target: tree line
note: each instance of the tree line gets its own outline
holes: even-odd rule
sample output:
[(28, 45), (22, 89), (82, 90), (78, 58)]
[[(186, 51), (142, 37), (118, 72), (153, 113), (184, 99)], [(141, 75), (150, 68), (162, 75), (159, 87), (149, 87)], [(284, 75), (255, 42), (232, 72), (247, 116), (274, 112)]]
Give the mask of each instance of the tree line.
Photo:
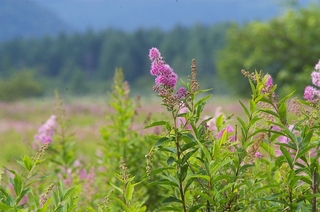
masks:
[(76, 90), (83, 86), (83, 83), (98, 83), (102, 81), (106, 82), (111, 80), (116, 67), (122, 67), (124, 71), (126, 80), (135, 86), (140, 86), (147, 84), (153, 83), (153, 79), (149, 77), (150, 63), (148, 56), (148, 52), (151, 47), (156, 47), (160, 49), (167, 62), (172, 66), (179, 75), (183, 76), (187, 76), (190, 72), (191, 59), (196, 57), (198, 68), (202, 73), (198, 76), (209, 81), (208, 76), (213, 77), (216, 72), (216, 68), (214, 60), (215, 55), (225, 44), (225, 34), (230, 25), (226, 23), (212, 26), (196, 25), (192, 27), (177, 26), (169, 31), (162, 31), (158, 29), (139, 29), (131, 33), (113, 29), (97, 32), (89, 31), (72, 35), (62, 34), (56, 37), (45, 37), (41, 39), (17, 39), (0, 44), (0, 76), (4, 77), (8, 77), (13, 73), (26, 69), (31, 69), (35, 71), (35, 76), (40, 78), (51, 79), (67, 85), (71, 82), (78, 82), (79, 86)]

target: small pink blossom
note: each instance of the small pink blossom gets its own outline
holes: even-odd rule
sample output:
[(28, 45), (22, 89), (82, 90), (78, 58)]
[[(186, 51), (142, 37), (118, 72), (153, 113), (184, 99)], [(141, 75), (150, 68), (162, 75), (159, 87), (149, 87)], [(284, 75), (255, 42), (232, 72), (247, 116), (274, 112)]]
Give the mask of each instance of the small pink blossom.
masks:
[(152, 61), (157, 59), (161, 57), (161, 55), (158, 49), (154, 47), (152, 48), (151, 48), (149, 52), (149, 57), (151, 61), (152, 59)]
[(265, 75), (269, 77), (268, 78), (265, 86), (268, 87), (272, 87), (273, 85), (273, 80), (271, 76), (272, 75)]
[(262, 157), (262, 155), (258, 150), (254, 155), (256, 158), (261, 159)]
[(180, 87), (176, 93), (175, 98), (181, 99), (185, 97), (187, 94), (187, 89), (184, 87)]
[(320, 87), (320, 73), (318, 72), (313, 71), (311, 74), (312, 84), (316, 86)]
[(320, 96), (320, 91), (315, 88), (311, 86), (307, 86), (305, 89), (304, 94), (304, 99), (310, 102), (314, 100), (315, 97), (319, 98)]

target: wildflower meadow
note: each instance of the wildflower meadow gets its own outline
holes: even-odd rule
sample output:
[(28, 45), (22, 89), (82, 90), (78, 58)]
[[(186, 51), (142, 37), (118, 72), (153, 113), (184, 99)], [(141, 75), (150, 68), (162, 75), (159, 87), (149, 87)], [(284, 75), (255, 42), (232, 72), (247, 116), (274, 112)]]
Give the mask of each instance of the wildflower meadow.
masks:
[[(148, 52), (151, 64), (150, 73), (155, 79), (155, 86), (143, 89), (153, 89), (159, 110), (152, 108), (153, 116), (147, 115), (141, 121), (137, 115), (139, 108), (152, 103), (130, 97), (130, 85), (125, 81), (122, 69), (116, 69), (113, 80), (112, 90), (108, 94), (108, 111), (95, 114), (99, 120), (106, 120), (92, 126), (99, 129), (99, 140), (96, 148), (89, 159), (81, 156), (81, 152), (88, 150), (89, 146), (84, 146), (75, 138), (82, 133), (75, 128), (76, 124), (71, 121), (73, 117), (66, 109), (61, 96), (56, 92), (54, 112), (47, 117), (37, 129), (29, 126), (34, 133), (27, 136), (29, 151), (8, 162), (1, 168), (0, 183), (0, 211), (20, 212), (35, 211), (39, 212), (50, 211), (64, 212), (75, 211), (101, 212), (110, 211), (142, 212), (147, 211), (181, 211), (185, 212), (204, 211), (310, 211), (315, 212), (320, 210), (320, 127), (318, 118), (320, 106), (320, 60), (310, 72), (310, 86), (306, 87), (303, 97), (296, 96), (293, 91), (283, 96), (279, 96), (271, 75), (262, 71), (250, 73), (245, 70), (241, 70), (251, 87), (250, 99), (237, 101), (242, 114), (233, 115), (226, 112), (224, 107), (208, 110), (207, 106), (211, 99), (210, 88), (202, 88), (197, 79), (197, 75), (201, 75), (201, 69), (198, 73), (195, 58), (191, 62), (191, 72), (188, 79), (180, 79), (174, 70), (165, 61), (159, 50), (154, 47)], [(183, 87), (176, 87), (181, 80)], [(94, 128), (89, 128), (88, 133), (93, 132)]]

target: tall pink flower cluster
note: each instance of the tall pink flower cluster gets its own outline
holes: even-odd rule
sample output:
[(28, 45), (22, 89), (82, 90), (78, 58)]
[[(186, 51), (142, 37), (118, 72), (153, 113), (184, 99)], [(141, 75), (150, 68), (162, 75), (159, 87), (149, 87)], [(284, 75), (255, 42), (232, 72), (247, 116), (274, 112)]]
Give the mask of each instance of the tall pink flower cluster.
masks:
[[(149, 50), (149, 57), (152, 62), (150, 71), (151, 75), (156, 76), (155, 82), (155, 86), (152, 88), (157, 92), (158, 92), (160, 96), (164, 96), (168, 95), (168, 92), (172, 93), (175, 89), (178, 78), (178, 76), (169, 65), (165, 62), (161, 56), (161, 54), (157, 48), (154, 47)], [(183, 98), (186, 94), (187, 92), (186, 88), (181, 87), (177, 92), (176, 91), (175, 97), (179, 99)]]
[(34, 138), (37, 143), (34, 143), (33, 147), (36, 148), (38, 147), (38, 144), (42, 145), (48, 143), (50, 143), (51, 144), (53, 140), (54, 130), (54, 129), (56, 125), (56, 117), (55, 115), (51, 115), (51, 117), (38, 129), (38, 133), (34, 136)]
[(318, 99), (320, 99), (320, 90), (316, 89), (319, 88), (320, 88), (320, 59), (319, 62), (315, 65), (314, 69), (316, 70), (311, 73), (312, 84), (317, 87), (318, 88), (316, 88), (312, 86), (307, 86), (305, 89), (304, 93), (303, 98), (310, 102), (312, 102)]

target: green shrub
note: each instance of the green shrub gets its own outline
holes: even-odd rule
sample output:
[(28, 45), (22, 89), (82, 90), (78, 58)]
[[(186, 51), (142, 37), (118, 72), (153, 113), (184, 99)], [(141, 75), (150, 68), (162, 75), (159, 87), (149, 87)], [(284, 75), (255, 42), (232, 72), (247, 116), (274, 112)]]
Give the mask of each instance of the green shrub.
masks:
[(16, 73), (7, 78), (0, 79), (0, 100), (5, 101), (14, 101), (19, 99), (37, 96), (39, 96), (43, 94), (43, 87), (40, 82), (37, 81), (34, 76), (33, 72), (29, 70), (25, 70), (18, 73)]

